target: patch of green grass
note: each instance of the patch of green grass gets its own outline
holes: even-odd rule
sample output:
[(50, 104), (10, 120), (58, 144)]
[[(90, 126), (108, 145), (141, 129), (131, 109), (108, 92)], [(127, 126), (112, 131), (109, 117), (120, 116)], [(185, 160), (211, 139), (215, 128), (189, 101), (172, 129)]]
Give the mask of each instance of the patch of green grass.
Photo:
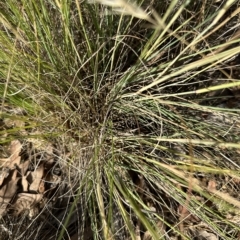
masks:
[[(135, 3), (120, 0), (84, 2), (75, 0), (50, 1), (40, 0), (5, 0), (0, 3), (0, 93), (2, 97), (1, 111), (2, 117), (7, 114), (21, 118), (29, 127), (24, 127), (29, 134), (40, 133), (35, 135), (48, 141), (58, 142), (69, 150), (70, 156), (62, 165), (70, 183), (70, 176), (74, 175), (77, 186), (74, 194), (74, 203), (63, 226), (68, 222), (74, 212), (74, 206), (82, 199), (86, 200), (81, 225), (89, 215), (94, 239), (145, 239), (148, 232), (152, 239), (163, 239), (165, 235), (170, 239), (178, 235), (183, 239), (193, 239), (194, 234), (199, 234), (198, 224), (202, 224), (221, 239), (232, 239), (236, 237), (240, 228), (232, 217), (239, 214), (239, 198), (234, 195), (239, 189), (236, 182), (239, 181), (239, 125), (239, 97), (240, 81), (236, 65), (240, 50), (238, 29), (240, 2), (236, 0), (214, 1), (209, 0), (201, 1), (139, 1)], [(21, 129), (14, 127), (2, 131), (7, 132), (4, 142), (16, 137), (15, 133)], [(198, 174), (203, 174), (207, 181), (212, 180), (218, 184), (215, 190), (198, 178)], [(188, 230), (187, 218), (192, 214), (199, 220)], [(187, 209), (188, 217), (178, 212), (180, 205)], [(67, 230), (63, 227), (56, 238), (62, 239)], [(20, 107), (25, 114), (10, 111)], [(237, 102), (229, 108), (229, 100)], [(230, 92), (227, 97), (223, 94), (226, 90)], [(227, 216), (226, 212), (232, 212), (231, 217)], [(225, 190), (230, 183), (231, 190)], [(158, 228), (160, 222), (163, 230)], [(22, 138), (29, 138), (25, 134)]]

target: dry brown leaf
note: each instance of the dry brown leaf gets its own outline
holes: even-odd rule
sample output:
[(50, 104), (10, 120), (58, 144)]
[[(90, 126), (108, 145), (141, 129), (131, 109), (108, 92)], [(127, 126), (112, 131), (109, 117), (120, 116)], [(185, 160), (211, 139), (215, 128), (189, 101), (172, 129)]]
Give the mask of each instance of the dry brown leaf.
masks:
[(17, 171), (15, 169), (12, 175), (12, 180), (11, 180), (4, 185), (0, 190), (0, 216), (6, 214), (6, 209), (8, 205), (8, 204), (12, 199), (16, 193), (18, 186), (17, 186), (19, 179), (20, 178), (16, 178)]
[(15, 164), (19, 165), (20, 164), (21, 156), (20, 158), (20, 153), (22, 148), (22, 144), (17, 140), (15, 140), (11, 142), (10, 147), (10, 152), (11, 154), (10, 159), (10, 163), (9, 167), (12, 168), (13, 168)]
[(17, 189), (17, 184), (19, 180), (19, 178), (17, 178), (17, 172), (15, 169), (13, 172), (9, 174), (10, 181), (7, 182), (0, 190), (0, 197), (4, 198), (8, 198), (12, 197), (15, 193)]
[(232, 180), (235, 184), (239, 184), (240, 182), (240, 178), (238, 178), (234, 176)]
[(140, 226), (139, 221), (136, 226), (135, 233), (135, 239), (137, 240), (141, 240), (140, 231)]
[(45, 185), (43, 180), (42, 179), (39, 185), (38, 192), (40, 193), (44, 193), (45, 189)]
[(49, 183), (51, 183), (50, 188), (52, 189), (54, 188), (60, 183), (61, 179), (59, 176), (50, 174), (47, 174), (45, 178), (45, 181)]
[[(87, 226), (83, 229), (83, 233), (77, 233), (71, 236), (70, 239), (71, 240), (77, 240), (81, 239), (82, 240), (86, 240), (93, 239), (93, 232), (90, 225), (88, 226)], [(123, 239), (126, 240), (131, 240), (129, 239)]]
[(52, 169), (55, 163), (54, 158), (50, 156), (47, 156), (47, 158), (44, 164), (44, 168), (47, 170), (48, 170)]
[[(166, 227), (166, 225), (161, 221), (160, 220), (157, 224), (157, 227), (158, 233), (160, 237), (160, 239), (165, 235)], [(144, 233), (143, 240), (152, 240), (152, 237), (149, 231), (147, 231)]]
[(213, 240), (217, 240), (218, 238), (215, 234), (207, 232), (206, 230), (202, 230), (204, 231), (200, 231), (199, 236), (200, 238), (200, 236), (204, 238), (204, 239)]
[(28, 190), (29, 183), (28, 183), (27, 179), (28, 175), (26, 176), (22, 176), (22, 179), (21, 180), (23, 192), (27, 192)]
[(0, 158), (0, 162), (1, 166), (0, 167), (4, 167), (7, 163), (9, 160), (9, 158)]
[(166, 232), (166, 226), (164, 222), (160, 221), (157, 223), (158, 231), (160, 236), (164, 236)]
[(152, 238), (152, 237), (149, 231), (147, 231), (144, 233), (143, 240), (151, 240)]
[(6, 209), (8, 205), (8, 202), (4, 201), (4, 199), (0, 197), (0, 218), (4, 215), (6, 214)]
[(9, 148), (11, 156), (8, 158), (6, 158), (0, 159), (0, 161), (2, 165), (2, 167), (8, 168), (12, 169), (15, 168), (15, 164), (19, 165), (21, 159), (20, 154), (22, 146), (22, 144), (17, 140), (13, 140), (15, 141), (12, 141)]
[(6, 184), (7, 188), (5, 192), (4, 199), (8, 199), (12, 200), (11, 199), (16, 193), (18, 188), (17, 183), (18, 185), (19, 177), (18, 179), (12, 180), (10, 181)]
[(192, 214), (185, 206), (179, 205), (178, 210), (179, 215), (180, 213), (180, 221), (185, 221), (183, 222), (188, 221), (193, 222), (195, 223), (200, 221), (200, 220), (197, 216)]
[(3, 183), (4, 179), (6, 179), (9, 175), (10, 169), (5, 167), (3, 168), (2, 169), (0, 175), (0, 187)]
[(185, 206), (179, 205), (178, 209), (178, 213), (183, 221), (183, 218), (185, 220), (190, 216), (190, 212), (188, 210)]
[(215, 180), (210, 180), (208, 183), (207, 189), (210, 191), (215, 191), (216, 189), (216, 187), (217, 185)]
[(19, 193), (17, 196), (15, 203), (13, 205), (14, 213), (16, 216), (20, 214), (21, 213), (26, 210), (30, 210), (34, 208), (36, 205), (36, 204), (40, 202), (42, 198), (42, 194), (38, 194), (24, 193)]
[(29, 159), (28, 161), (26, 161), (19, 165), (19, 169), (21, 169), (21, 174), (23, 177), (26, 173), (29, 167), (30, 163)]
[(17, 119), (9, 118), (5, 118), (4, 121), (4, 125), (8, 128), (15, 127), (20, 128), (24, 128), (25, 124), (25, 122), (21, 120)]
[(30, 184), (29, 188), (29, 192), (38, 192), (39, 186), (44, 173), (44, 167), (42, 163), (35, 171), (30, 173), (28, 176), (27, 180), (28, 180)]

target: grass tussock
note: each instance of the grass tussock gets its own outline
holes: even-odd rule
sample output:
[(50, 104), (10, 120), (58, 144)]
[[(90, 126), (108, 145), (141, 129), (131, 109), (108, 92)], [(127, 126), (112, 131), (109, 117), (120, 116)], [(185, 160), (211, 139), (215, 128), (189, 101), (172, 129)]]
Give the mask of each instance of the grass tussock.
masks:
[(239, 26), (240, 0), (215, 1), (211, 0), (199, 1), (166, 0), (158, 1), (97, 0), (93, 1), (63, 0), (48, 1), (42, 0), (3, 0), (0, 4), (0, 48), (1, 140), (1, 156), (6, 157), (6, 146), (11, 140), (18, 139), (33, 143), (43, 153), (49, 143), (58, 151), (57, 159), (62, 172), (61, 181), (55, 194), (49, 196), (40, 213), (31, 219), (26, 215), (15, 217), (10, 214), (1, 218), (0, 229), (5, 239), (61, 239), (172, 239), (238, 239), (240, 232), (239, 222), (240, 206), (239, 198), (240, 110), (240, 53), (240, 31)]

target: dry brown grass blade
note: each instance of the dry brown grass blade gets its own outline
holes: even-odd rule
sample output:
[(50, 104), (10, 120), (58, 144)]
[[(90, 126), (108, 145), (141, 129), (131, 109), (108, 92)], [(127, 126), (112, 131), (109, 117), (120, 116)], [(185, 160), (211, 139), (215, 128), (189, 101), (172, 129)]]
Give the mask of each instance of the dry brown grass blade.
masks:
[(224, 193), (217, 190), (210, 189), (209, 192), (210, 192), (224, 201), (229, 203), (240, 209), (240, 202), (236, 199), (232, 197), (227, 193)]

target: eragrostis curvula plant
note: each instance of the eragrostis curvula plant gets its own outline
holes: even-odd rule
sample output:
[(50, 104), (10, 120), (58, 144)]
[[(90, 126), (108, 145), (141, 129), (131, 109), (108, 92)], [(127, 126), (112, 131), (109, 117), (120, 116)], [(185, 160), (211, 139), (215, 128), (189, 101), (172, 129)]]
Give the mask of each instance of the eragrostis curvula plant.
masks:
[[(37, 150), (28, 152), (33, 167), (32, 172), (37, 170), (50, 145), (60, 171), (59, 181), (55, 182), (55, 191), (46, 191), (42, 193), (46, 201), (36, 206), (39, 212), (31, 217), (28, 213), (15, 216), (10, 211), (1, 218), (0, 228), (2, 239), (157, 239), (237, 239), (239, 235), (239, 122), (239, 38), (239, 22), (240, 2), (236, 0), (212, 1), (182, 1), (178, 0), (148, 1), (98, 0), (94, 1), (62, 0), (49, 1), (43, 0), (3, 0), (0, 4), (0, 50), (1, 134), (1, 159), (9, 157), (7, 147), (12, 140), (18, 139), (34, 146)], [(44, 175), (41, 179), (45, 187), (48, 183)]]

